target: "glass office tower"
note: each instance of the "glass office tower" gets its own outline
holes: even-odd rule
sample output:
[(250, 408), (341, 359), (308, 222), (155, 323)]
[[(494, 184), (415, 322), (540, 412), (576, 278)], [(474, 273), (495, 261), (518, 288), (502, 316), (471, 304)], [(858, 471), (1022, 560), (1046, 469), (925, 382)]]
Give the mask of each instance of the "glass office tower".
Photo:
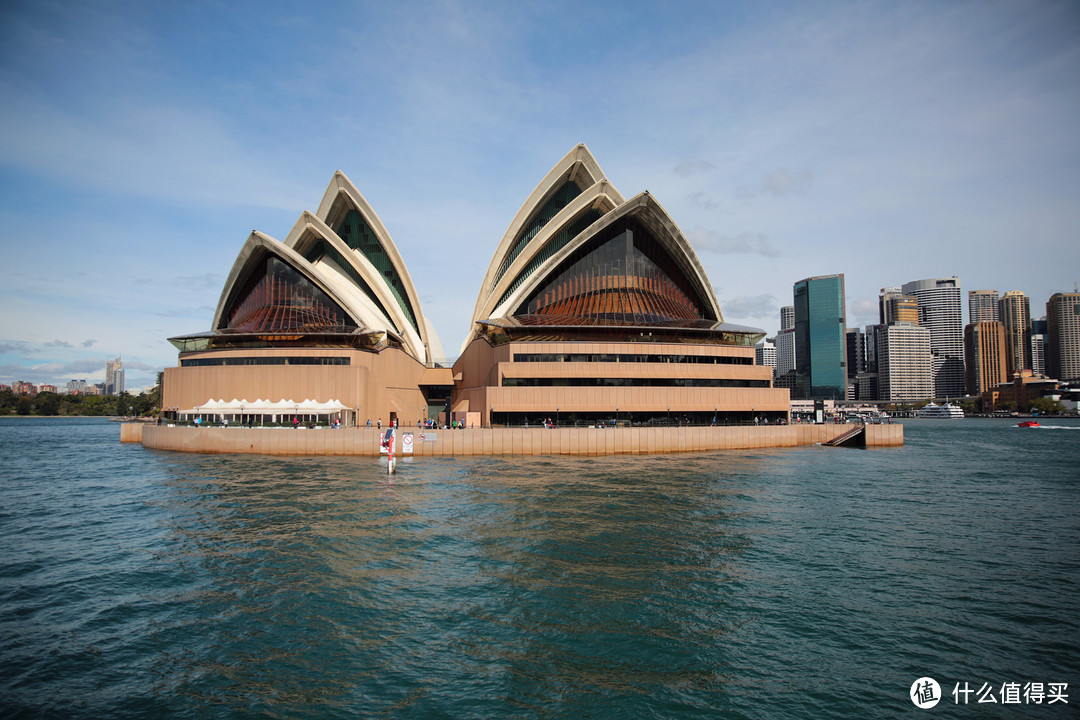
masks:
[(846, 368), (846, 325), (844, 275), (840, 274), (807, 278), (794, 284), (796, 368), (801, 380), (802, 397), (844, 400), (846, 396), (847, 373)]

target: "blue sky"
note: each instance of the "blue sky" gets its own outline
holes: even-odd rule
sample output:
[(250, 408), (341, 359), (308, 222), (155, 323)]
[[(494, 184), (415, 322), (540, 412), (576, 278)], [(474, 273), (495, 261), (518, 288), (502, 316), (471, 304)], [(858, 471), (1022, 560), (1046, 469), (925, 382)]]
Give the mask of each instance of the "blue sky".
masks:
[(775, 332), (795, 281), (813, 275), (845, 273), (849, 327), (875, 322), (878, 288), (924, 278), (958, 276), (964, 289), (1024, 290), (1039, 317), (1049, 296), (1080, 283), (1080, 9), (1076, 2), (546, 2), (211, 2), (167, 3), (6, 0), (0, 7), (0, 382), (102, 380), (105, 360), (122, 355), (130, 388), (141, 389), (177, 357), (166, 337), (207, 330), (227, 273), (252, 228), (282, 239), (303, 210), (315, 209), (335, 169), (344, 171), (374, 207), (396, 242), (447, 351), (455, 353), (465, 335), (480, 281), (506, 227), (532, 189), (569, 149), (583, 141), (624, 196), (649, 189), (690, 238), (717, 292), (726, 320)]

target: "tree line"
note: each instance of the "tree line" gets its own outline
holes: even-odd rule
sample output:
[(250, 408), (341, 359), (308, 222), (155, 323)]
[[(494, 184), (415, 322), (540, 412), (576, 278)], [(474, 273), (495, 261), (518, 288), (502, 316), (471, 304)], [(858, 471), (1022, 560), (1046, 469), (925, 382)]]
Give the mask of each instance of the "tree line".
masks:
[(160, 386), (145, 394), (133, 395), (125, 392), (112, 396), (68, 394), (61, 394), (50, 392), (42, 392), (32, 396), (15, 394), (9, 390), (0, 391), (0, 415), (73, 416), (143, 416), (156, 414), (160, 405)]

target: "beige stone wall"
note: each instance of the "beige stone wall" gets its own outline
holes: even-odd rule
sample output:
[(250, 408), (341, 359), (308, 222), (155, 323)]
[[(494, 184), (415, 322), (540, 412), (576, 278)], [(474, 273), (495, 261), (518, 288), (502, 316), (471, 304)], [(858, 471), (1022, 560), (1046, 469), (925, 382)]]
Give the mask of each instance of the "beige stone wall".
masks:
[(354, 410), (361, 425), (370, 417), (373, 425), (381, 418), (385, 426), (394, 412), (402, 425), (413, 425), (426, 414), (426, 402), (418, 386), (429, 372), (427, 368), (402, 350), (389, 348), (377, 353), (336, 349), (302, 348), (291, 349), (277, 348), (220, 351), (182, 354), (181, 359), (236, 357), (329, 356), (349, 356), (351, 365), (268, 365), (181, 367), (165, 368), (162, 407), (166, 410), (196, 408), (210, 400), (257, 399), (302, 401), (309, 398), (320, 402), (338, 400)]
[[(795, 424), (783, 426), (768, 426), (598, 429), (592, 428), (562, 428), (553, 430), (514, 428), (444, 430), (428, 433), (402, 427), (401, 432), (412, 432), (415, 457), (484, 455), (591, 455), (648, 454), (804, 446), (824, 443), (852, 427), (844, 424)], [(380, 432), (366, 428), (324, 429), (195, 428), (148, 425), (141, 429), (143, 446), (157, 449), (201, 453), (251, 453), (271, 455), (378, 455)], [(903, 445), (903, 424), (866, 426), (868, 448)], [(420, 440), (422, 435), (436, 438), (432, 441)]]
[(454, 411), (480, 411), (487, 425), (491, 407), (497, 412), (553, 413), (558, 406), (560, 412), (614, 411), (617, 407), (620, 413), (666, 413), (727, 411), (783, 413), (787, 417), (790, 402), (788, 390), (775, 388), (565, 387), (502, 387), (503, 378), (563, 378), (586, 377), (621, 378), (680, 378), (758, 380), (772, 382), (772, 369), (766, 366), (746, 365), (617, 362), (607, 363), (544, 362), (534, 363), (514, 363), (513, 358), (516, 353), (696, 355), (714, 357), (754, 357), (754, 349), (730, 346), (654, 343), (515, 342), (493, 347), (481, 338), (471, 343), (453, 368), (459, 381), (454, 400)]

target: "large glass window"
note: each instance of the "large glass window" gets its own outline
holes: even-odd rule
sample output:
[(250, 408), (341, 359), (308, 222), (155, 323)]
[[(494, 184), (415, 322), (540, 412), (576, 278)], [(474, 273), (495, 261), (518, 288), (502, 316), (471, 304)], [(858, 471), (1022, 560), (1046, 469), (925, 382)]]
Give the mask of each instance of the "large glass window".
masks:
[(255, 269), (241, 292), (237, 293), (230, 307), (224, 315), (224, 329), (239, 330), (251, 332), (273, 332), (285, 330), (308, 331), (342, 328), (352, 322), (343, 309), (305, 276), (276, 256), (267, 254)]
[(640, 223), (628, 218), (618, 223), (587, 243), (563, 262), (546, 283), (531, 294), (514, 315), (525, 316), (574, 317), (587, 323), (638, 325), (675, 320), (716, 319), (706, 316), (707, 305), (667, 251)]
[(404, 284), (393, 263), (374, 231), (359, 212), (351, 208), (335, 229), (336, 234), (351, 248), (362, 253), (383, 276), (409, 322), (418, 333), (420, 333), (414, 312), (408, 299)]
[(578, 215), (560, 231), (544, 244), (529, 263), (525, 266), (499, 300), (499, 306), (538, 268), (551, 257), (602, 216), (601, 211), (594, 209), (588, 209)]
[(329, 243), (322, 238), (318, 238), (310, 247), (304, 255), (305, 259), (312, 263), (317, 262), (325, 257), (335, 263), (359, 287), (397, 331), (401, 332), (404, 328), (398, 328), (376, 294), (355, 268)]
[(591, 377), (583, 378), (550, 377), (546, 378), (503, 378), (502, 387), (690, 387), (713, 388), (767, 388), (771, 386), (770, 381), (764, 380), (717, 378), (599, 378)]
[(572, 180), (566, 180), (528, 220), (518, 234), (496, 273), (493, 285), (498, 282), (509, 266), (533, 237), (560, 211), (581, 194), (582, 190), (578, 184)]

